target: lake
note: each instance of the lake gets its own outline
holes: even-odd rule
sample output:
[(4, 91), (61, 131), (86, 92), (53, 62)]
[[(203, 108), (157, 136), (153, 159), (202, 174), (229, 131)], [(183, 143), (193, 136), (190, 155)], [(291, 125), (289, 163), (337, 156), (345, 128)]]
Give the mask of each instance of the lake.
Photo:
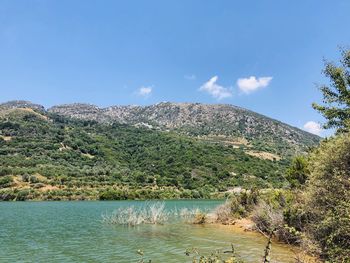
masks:
[[(266, 238), (258, 234), (239, 231), (235, 231), (232, 227), (212, 225), (193, 225), (175, 222), (163, 225), (141, 225), (132, 227), (109, 225), (102, 222), (102, 214), (111, 213), (119, 207), (134, 205), (134, 206), (143, 205), (142, 201), (111, 201), (107, 202), (95, 201), (77, 201), (75, 202), (0, 202), (0, 262), (119, 262), (123, 263), (136, 262), (141, 258), (136, 252), (140, 249), (144, 251), (145, 259), (152, 259), (152, 262), (191, 262), (191, 258), (185, 255), (185, 249), (195, 247), (206, 253), (218, 249), (229, 249), (232, 242), (237, 251), (246, 262), (260, 262), (266, 245)], [(210, 210), (224, 201), (202, 200), (186, 200), (176, 201), (165, 201), (166, 209), (195, 208)], [(276, 262), (293, 262), (294, 253), (286, 246), (281, 244), (272, 244), (272, 259)]]

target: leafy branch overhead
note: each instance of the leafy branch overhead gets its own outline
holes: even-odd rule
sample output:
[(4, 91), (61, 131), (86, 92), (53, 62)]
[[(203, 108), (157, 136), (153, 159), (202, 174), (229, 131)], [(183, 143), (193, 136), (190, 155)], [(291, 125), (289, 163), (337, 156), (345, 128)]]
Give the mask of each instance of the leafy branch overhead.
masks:
[(323, 104), (314, 103), (312, 104), (313, 108), (320, 112), (326, 119), (328, 121), (324, 124), (324, 128), (335, 128), (339, 131), (347, 131), (350, 125), (349, 121), (350, 117), (350, 49), (343, 49), (341, 52), (342, 57), (339, 64), (327, 61), (325, 63), (325, 68), (323, 72), (326, 77), (330, 79), (330, 85), (323, 85), (319, 87), (323, 95)]

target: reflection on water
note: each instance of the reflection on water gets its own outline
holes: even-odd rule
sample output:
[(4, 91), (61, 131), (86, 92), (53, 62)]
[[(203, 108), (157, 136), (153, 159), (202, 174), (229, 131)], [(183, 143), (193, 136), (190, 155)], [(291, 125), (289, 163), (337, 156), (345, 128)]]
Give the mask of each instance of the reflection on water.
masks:
[[(141, 225), (129, 228), (124, 226), (107, 225), (101, 222), (101, 214), (111, 212), (121, 206), (136, 205), (141, 205), (142, 201), (118, 201), (114, 202), (26, 202), (0, 203), (0, 262), (136, 262), (139, 257), (136, 252), (139, 248), (144, 251), (146, 258), (151, 258), (153, 262), (192, 262), (184, 253), (186, 249), (194, 247), (199, 248), (204, 254), (217, 249), (229, 249), (231, 243), (246, 262), (260, 262), (266, 242), (265, 238), (255, 233), (245, 233), (241, 231), (233, 231), (229, 227), (210, 225), (189, 225), (176, 222), (164, 225)], [(166, 201), (166, 209), (180, 209), (184, 207), (190, 208), (197, 207), (204, 209), (211, 209), (222, 202), (211, 201)], [(294, 255), (286, 246), (274, 244), (272, 248), (272, 257), (275, 262), (293, 262)]]

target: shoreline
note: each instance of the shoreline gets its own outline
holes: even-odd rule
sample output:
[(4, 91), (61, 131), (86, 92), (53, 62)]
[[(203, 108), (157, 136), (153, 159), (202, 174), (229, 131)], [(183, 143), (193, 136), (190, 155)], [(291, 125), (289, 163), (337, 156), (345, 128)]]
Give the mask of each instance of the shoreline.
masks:
[[(242, 218), (240, 219), (235, 219), (233, 224), (211, 223), (207, 223), (204, 225), (211, 225), (216, 227), (221, 228), (227, 229), (233, 233), (239, 233), (255, 237), (266, 237), (266, 243), (268, 238), (262, 233), (254, 229), (254, 223), (251, 219), (247, 218)], [(277, 240), (273, 236), (272, 241), (272, 251), (273, 249), (273, 245), (278, 245), (279, 247), (283, 247), (288, 249), (293, 252), (298, 259), (303, 260), (300, 262), (307, 263), (319, 263), (323, 261), (316, 257), (303, 252), (301, 248), (296, 245), (288, 244)]]

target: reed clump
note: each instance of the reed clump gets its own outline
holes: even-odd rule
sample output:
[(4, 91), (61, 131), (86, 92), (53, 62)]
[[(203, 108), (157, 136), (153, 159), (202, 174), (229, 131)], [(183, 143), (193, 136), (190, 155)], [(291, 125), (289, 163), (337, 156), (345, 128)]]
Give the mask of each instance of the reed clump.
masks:
[(123, 207), (119, 208), (110, 214), (102, 214), (102, 221), (108, 224), (121, 225), (134, 226), (142, 224), (163, 224), (171, 222), (180, 222), (192, 224), (203, 224), (207, 222), (207, 213), (204, 211), (198, 208), (166, 209), (164, 202), (156, 201), (147, 201), (141, 206), (131, 206)]
[(163, 224), (168, 221), (170, 212), (166, 212), (164, 202), (146, 202), (143, 206), (137, 207), (136, 206), (124, 207), (118, 209), (108, 216), (108, 214), (102, 215), (103, 222), (110, 224), (125, 225), (130, 226), (134, 226), (142, 224)]

